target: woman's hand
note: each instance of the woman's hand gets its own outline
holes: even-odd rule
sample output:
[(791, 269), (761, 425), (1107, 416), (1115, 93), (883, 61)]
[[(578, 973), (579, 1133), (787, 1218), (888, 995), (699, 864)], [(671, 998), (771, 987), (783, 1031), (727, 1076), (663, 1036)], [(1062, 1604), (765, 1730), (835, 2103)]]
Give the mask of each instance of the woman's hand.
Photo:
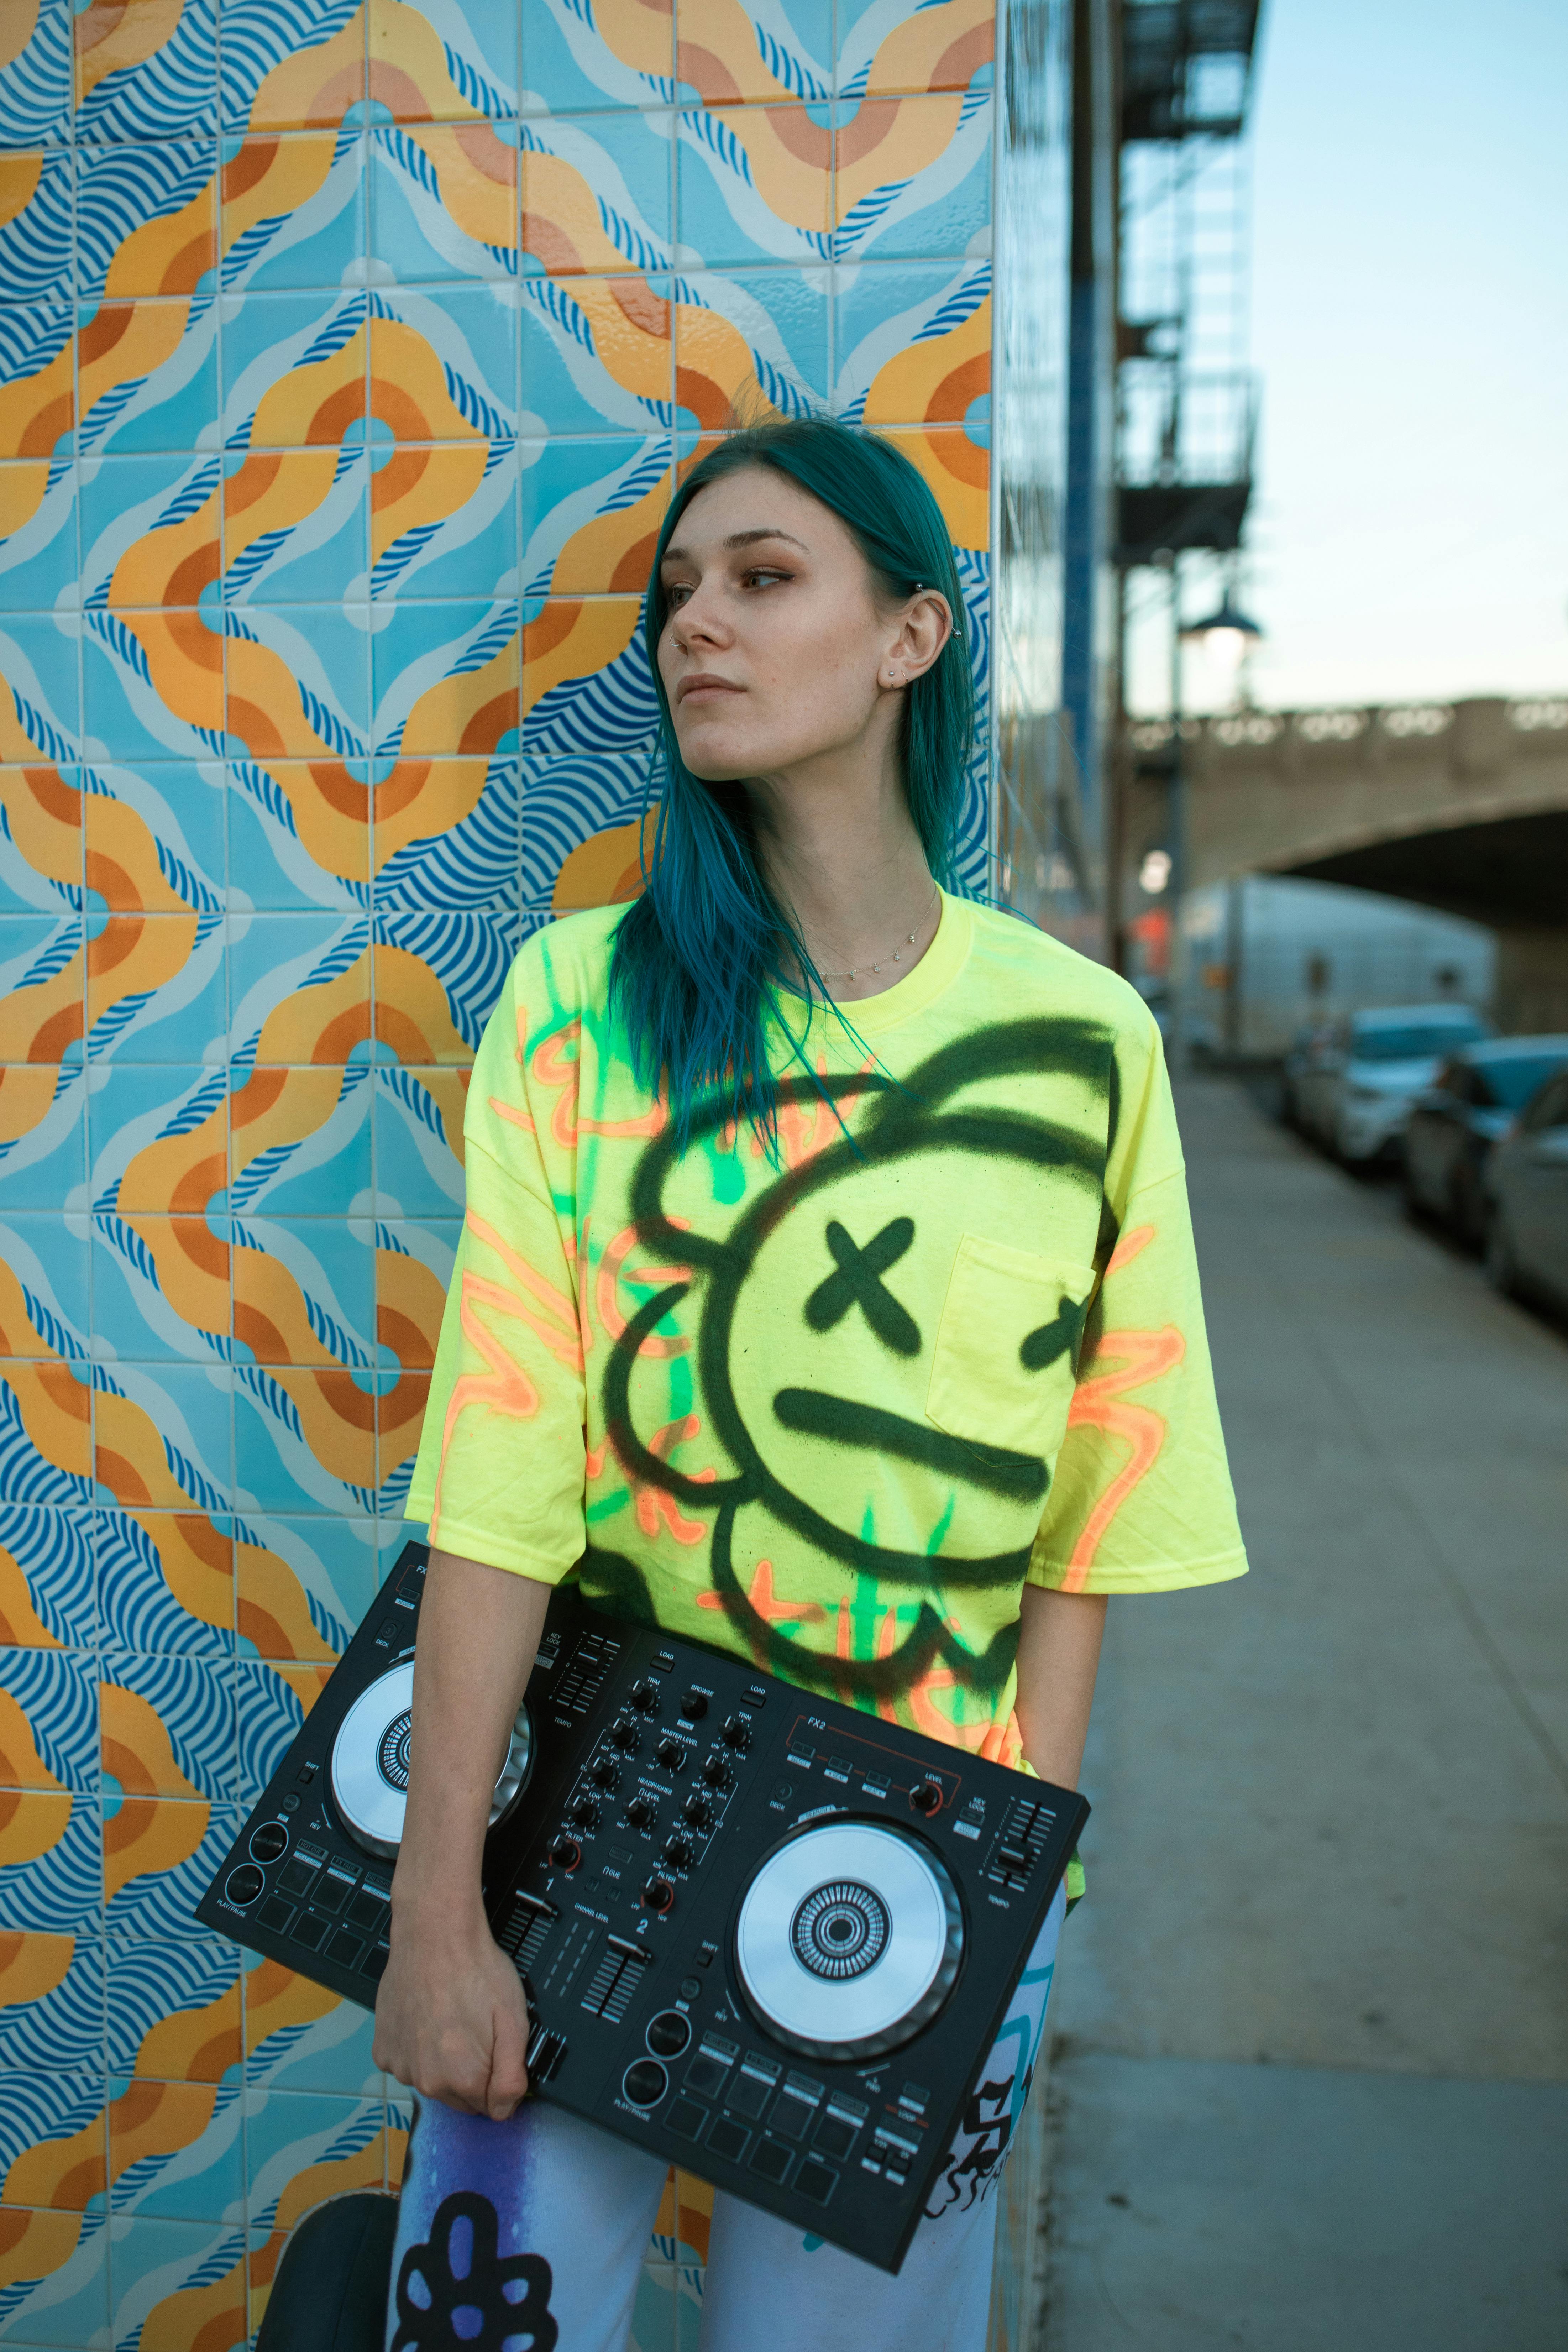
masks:
[(460, 2111), (504, 2120), (526, 2091), (527, 2008), (519, 1974), (491, 1937), (480, 1892), (483, 1847), (497, 1777), (535, 1656), (551, 1592), (543, 1583), (433, 1549), (427, 1567), (416, 1642), (410, 1746), (410, 1774), (402, 1843), (393, 1884), (391, 1948), (376, 2003), (375, 2063), (401, 2082)]
[(495, 1943), (482, 1912), (459, 1923), (434, 1916), (399, 1918), (395, 1910), (389, 1958), (377, 1996), (374, 2055), (377, 2065), (420, 2094), (460, 2111), (503, 2121), (511, 2115), (528, 2088), (525, 2057), (530, 2026), (526, 2000), (517, 1970)]

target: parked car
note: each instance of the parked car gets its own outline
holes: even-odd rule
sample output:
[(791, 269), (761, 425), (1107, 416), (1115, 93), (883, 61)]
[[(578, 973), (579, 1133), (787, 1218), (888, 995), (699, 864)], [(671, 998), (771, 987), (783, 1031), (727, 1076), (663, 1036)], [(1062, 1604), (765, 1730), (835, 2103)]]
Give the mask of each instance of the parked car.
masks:
[(1539, 1288), (1568, 1306), (1568, 1069), (1547, 1080), (1494, 1150), (1489, 1172), (1490, 1210), (1487, 1238), (1487, 1266), (1493, 1282), (1508, 1296)]
[(1351, 1164), (1368, 1164), (1397, 1146), (1415, 1097), (1431, 1085), (1443, 1058), (1489, 1035), (1489, 1024), (1472, 1008), (1459, 1004), (1429, 1004), (1353, 1013), (1335, 1022), (1329, 1042), (1300, 1085), (1305, 1127), (1323, 1144)]
[(1464, 1048), (1443, 1064), (1432, 1086), (1415, 1097), (1403, 1141), (1404, 1180), (1407, 1202), (1413, 1209), (1442, 1218), (1467, 1244), (1479, 1247), (1484, 1240), (1488, 1212), (1486, 1171), (1494, 1146), (1550, 1076), (1568, 1066), (1568, 1034), (1507, 1037)]

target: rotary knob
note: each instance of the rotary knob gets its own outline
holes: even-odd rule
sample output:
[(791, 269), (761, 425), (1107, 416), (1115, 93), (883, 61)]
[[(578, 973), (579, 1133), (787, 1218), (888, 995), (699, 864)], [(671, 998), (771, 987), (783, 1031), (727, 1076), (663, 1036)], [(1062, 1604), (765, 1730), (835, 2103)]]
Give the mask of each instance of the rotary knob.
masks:
[(570, 1817), (579, 1827), (591, 1830), (596, 1826), (599, 1819), (599, 1807), (592, 1797), (583, 1793), (574, 1800), (570, 1809)]
[(656, 1750), (657, 1761), (668, 1769), (678, 1770), (684, 1764), (686, 1752), (682, 1742), (672, 1735), (667, 1735), (659, 1739)]
[(570, 1871), (575, 1868), (581, 1860), (581, 1849), (576, 1840), (563, 1832), (554, 1838), (549, 1849), (551, 1860), (563, 1870)]
[(725, 1744), (736, 1751), (744, 1752), (750, 1746), (752, 1734), (751, 1718), (743, 1713), (737, 1711), (727, 1717), (721, 1728), (721, 1738)]
[(632, 1799), (626, 1808), (626, 1818), (635, 1827), (646, 1827), (657, 1817), (657, 1808), (647, 1798), (639, 1794)]
[(696, 1722), (704, 1717), (708, 1708), (708, 1699), (701, 1692), (692, 1689), (680, 1699), (679, 1709), (679, 1715), (688, 1721)]
[(640, 1712), (650, 1717), (657, 1715), (659, 1707), (659, 1686), (651, 1680), (645, 1677), (634, 1683), (629, 1695), (631, 1704)]
[(923, 1816), (930, 1817), (939, 1810), (942, 1802), (942, 1790), (939, 1782), (928, 1778), (916, 1785), (910, 1792), (910, 1802), (914, 1809)]
[(694, 1827), (706, 1829), (712, 1817), (712, 1809), (707, 1799), (700, 1794), (693, 1793), (686, 1801), (682, 1809), (682, 1817)]
[(666, 1862), (674, 1866), (683, 1866), (691, 1861), (692, 1850), (690, 1840), (676, 1832), (667, 1840), (663, 1852)]
[(607, 1757), (597, 1759), (591, 1768), (589, 1777), (596, 1787), (605, 1791), (613, 1791), (618, 1788), (620, 1780), (620, 1772), (614, 1761)]
[(701, 1771), (702, 1781), (710, 1789), (724, 1790), (731, 1785), (732, 1776), (729, 1766), (721, 1755), (714, 1753), (706, 1759)]
[(610, 1737), (615, 1747), (625, 1754), (637, 1754), (640, 1745), (638, 1727), (630, 1717), (622, 1717), (612, 1726)]
[(675, 1888), (663, 1877), (655, 1874), (646, 1883), (642, 1898), (647, 1908), (659, 1915), (667, 1913), (673, 1907), (676, 1898)]

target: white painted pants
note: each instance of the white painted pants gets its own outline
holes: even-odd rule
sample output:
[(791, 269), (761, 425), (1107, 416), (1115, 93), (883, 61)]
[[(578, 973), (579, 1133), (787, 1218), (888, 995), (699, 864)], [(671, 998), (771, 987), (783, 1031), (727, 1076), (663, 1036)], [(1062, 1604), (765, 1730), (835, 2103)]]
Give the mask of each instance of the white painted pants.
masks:
[[(388, 2323), (388, 2352), (627, 2352), (641, 2266), (666, 2185), (668, 2164), (560, 2110), (531, 2098), (504, 2125), (458, 2115), (430, 2101), (418, 2109), (405, 2177)], [(723, 2192), (715, 2195), (699, 2352), (983, 2352), (987, 2330), (996, 2210), (994, 2193), (1037, 2058), (1066, 1895), (1058, 1891), (899, 2274), (891, 2276)]]

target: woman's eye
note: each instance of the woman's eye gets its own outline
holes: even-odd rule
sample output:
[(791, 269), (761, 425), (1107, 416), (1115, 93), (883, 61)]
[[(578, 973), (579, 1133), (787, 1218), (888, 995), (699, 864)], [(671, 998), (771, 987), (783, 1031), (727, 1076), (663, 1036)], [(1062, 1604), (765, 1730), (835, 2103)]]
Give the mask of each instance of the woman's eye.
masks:
[(767, 570), (755, 570), (744, 575), (745, 583), (748, 586), (771, 584), (787, 579), (790, 575), (782, 572)]
[(684, 603), (691, 593), (689, 587), (682, 583), (669, 587), (665, 591), (667, 609), (674, 609)]

